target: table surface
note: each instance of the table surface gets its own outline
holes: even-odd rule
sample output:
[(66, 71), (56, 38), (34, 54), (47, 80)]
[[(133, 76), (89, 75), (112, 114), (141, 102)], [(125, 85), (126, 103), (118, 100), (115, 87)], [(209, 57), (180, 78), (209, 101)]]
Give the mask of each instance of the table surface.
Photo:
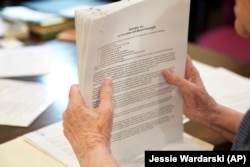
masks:
[[(30, 77), (26, 77), (12, 78), (14, 79), (39, 82), (44, 83), (52, 83), (60, 84), (61, 88), (63, 88), (64, 94), (66, 96), (60, 97), (39, 116), (30, 126), (26, 128), (20, 127), (4, 126), (0, 126), (0, 144), (15, 138), (24, 134), (35, 130), (50, 124), (60, 121), (62, 114), (66, 107), (68, 98), (67, 94), (71, 84), (77, 83), (77, 72), (76, 47), (74, 43), (64, 42), (56, 40), (45, 42), (44, 45), (49, 45), (53, 47), (54, 53), (53, 51), (52, 65), (53, 67), (50, 74), (39, 76)], [(202, 48), (191, 43), (188, 43), (188, 52), (193, 59), (194, 59), (213, 66), (222, 66), (226, 68), (244, 76), (250, 77), (250, 62), (247, 62), (240, 60)], [(184, 130), (185, 132), (210, 143), (214, 145), (216, 149), (226, 149), (230, 148), (231, 144), (225, 138), (201, 125), (198, 124), (191, 121), (184, 125)]]

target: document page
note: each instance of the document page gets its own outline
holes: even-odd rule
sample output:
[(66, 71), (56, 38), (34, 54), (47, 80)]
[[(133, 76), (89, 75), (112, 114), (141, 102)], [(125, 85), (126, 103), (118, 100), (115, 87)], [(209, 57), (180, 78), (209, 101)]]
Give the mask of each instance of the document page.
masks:
[(239, 75), (224, 68), (220, 67), (216, 68), (211, 66), (209, 66), (197, 61), (194, 61), (194, 64), (197, 68), (198, 69), (204, 84), (204, 85), (211, 96), (213, 96), (217, 102), (225, 106), (232, 108), (237, 111), (242, 113), (246, 113), (250, 107), (250, 79)]
[(55, 96), (49, 93), (45, 85), (39, 83), (31, 82), (21, 81), (6, 79), (0, 79), (0, 107), (1, 105), (0, 112), (0, 124), (3, 125), (14, 126), (27, 127), (55, 100)]
[[(89, 32), (86, 34), (82, 34), (87, 43), (85, 46), (78, 45), (79, 59), (85, 62), (79, 62), (80, 67), (79, 76), (81, 91), (85, 100), (89, 106), (96, 107), (99, 103), (98, 93), (101, 81), (106, 77), (111, 77), (113, 81), (113, 100), (115, 111), (111, 142), (112, 152), (118, 161), (132, 158), (134, 155), (142, 153), (146, 149), (158, 148), (168, 143), (176, 140), (182, 138), (183, 128), (182, 119), (182, 99), (178, 90), (165, 82), (162, 76), (162, 72), (164, 68), (169, 68), (175, 71), (180, 75), (184, 75), (187, 47), (187, 38), (189, 7), (189, 1), (183, 1), (147, 0), (110, 13), (104, 10), (95, 12), (88, 16)], [(79, 21), (76, 25), (84, 23)]]
[[(71, 146), (66, 138), (63, 133), (62, 122), (58, 122), (30, 133), (24, 135), (24, 140), (33, 145), (46, 153), (68, 167), (80, 167), (78, 162)], [(184, 138), (167, 144), (157, 150), (212, 150), (213, 146), (205, 142), (186, 134), (184, 134)], [(121, 167), (144, 167), (144, 151), (140, 154), (135, 156), (129, 160), (124, 160), (119, 162)]]
[(69, 167), (78, 167), (79, 165), (72, 148), (71, 146), (64, 135), (63, 132), (62, 122), (58, 122), (30, 133), (24, 135), (26, 141), (32, 144), (38, 148), (45, 152), (60, 162)]
[(33, 76), (37, 75), (46, 74), (50, 72), (50, 58), (52, 51), (51, 53), (51, 48), (50, 48), (46, 46), (21, 46), (19, 47), (13, 47), (15, 48), (9, 47), (1, 49), (0, 50), (0, 78), (3, 77), (10, 77), (29, 76)]

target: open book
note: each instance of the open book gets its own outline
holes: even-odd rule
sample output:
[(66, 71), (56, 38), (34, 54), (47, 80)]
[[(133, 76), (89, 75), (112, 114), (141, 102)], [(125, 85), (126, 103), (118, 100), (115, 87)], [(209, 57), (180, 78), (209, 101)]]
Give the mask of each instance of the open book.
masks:
[(183, 108), (181, 95), (176, 88), (166, 83), (161, 75), (164, 68), (169, 68), (175, 71), (180, 75), (184, 75), (186, 59), (187, 45), (187, 38), (190, 0), (176, 0), (172, 1), (160, 0), (125, 0), (114, 3), (89, 9), (84, 9), (76, 11), (76, 28), (79, 80), (80, 90), (87, 104), (93, 107), (97, 107), (99, 103), (99, 99), (98, 94), (101, 81), (107, 77), (111, 77), (113, 81), (113, 91), (114, 117), (111, 144), (113, 154), (118, 161), (128, 161), (145, 150), (161, 148), (171, 142), (181, 139), (183, 134), (182, 111)]

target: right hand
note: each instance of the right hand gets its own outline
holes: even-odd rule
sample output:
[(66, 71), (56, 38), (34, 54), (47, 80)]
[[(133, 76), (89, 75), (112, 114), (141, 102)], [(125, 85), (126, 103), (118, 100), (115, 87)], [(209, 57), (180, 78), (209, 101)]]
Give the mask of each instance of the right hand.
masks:
[(216, 110), (217, 104), (216, 102), (207, 92), (200, 77), (199, 73), (192, 63), (191, 57), (187, 56), (186, 65), (186, 69), (185, 78), (182, 77), (175, 73), (175, 72), (168, 69), (164, 69), (163, 74), (164, 79), (169, 83), (179, 88), (183, 96), (184, 102), (184, 110), (183, 110), (186, 117), (187, 117), (191, 120), (201, 123), (204, 125), (209, 126), (216, 118)]

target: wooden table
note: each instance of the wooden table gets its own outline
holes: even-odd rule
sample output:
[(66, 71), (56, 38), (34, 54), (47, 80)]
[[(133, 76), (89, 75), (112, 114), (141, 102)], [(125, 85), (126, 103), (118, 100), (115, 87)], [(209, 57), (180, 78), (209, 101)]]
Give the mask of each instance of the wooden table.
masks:
[[(54, 48), (53, 59), (52, 63), (53, 69), (50, 74), (41, 76), (33, 77), (29, 77), (13, 78), (15, 79), (40, 82), (44, 83), (53, 82), (62, 84), (65, 92), (67, 93), (69, 89), (69, 83), (76, 83), (77, 79), (76, 52), (76, 48), (75, 44), (55, 40), (44, 43), (45, 45), (49, 45)], [(15, 138), (24, 134), (61, 120), (62, 113), (66, 107), (67, 103), (67, 95), (60, 98), (43, 112), (29, 127), (25, 128), (6, 126), (0, 126), (0, 144)], [(225, 67), (242, 75), (250, 77), (250, 62), (246, 63), (242, 61), (229, 57), (225, 55), (216, 53), (209, 50), (198, 47), (195, 45), (190, 43), (188, 47), (188, 52), (191, 56), (193, 58), (199, 61), (215, 66), (221, 66)], [(187, 122), (184, 127), (185, 132), (208, 142), (215, 145), (215, 149), (228, 149), (231, 143), (224, 138), (212, 131), (204, 127), (193, 122)]]

